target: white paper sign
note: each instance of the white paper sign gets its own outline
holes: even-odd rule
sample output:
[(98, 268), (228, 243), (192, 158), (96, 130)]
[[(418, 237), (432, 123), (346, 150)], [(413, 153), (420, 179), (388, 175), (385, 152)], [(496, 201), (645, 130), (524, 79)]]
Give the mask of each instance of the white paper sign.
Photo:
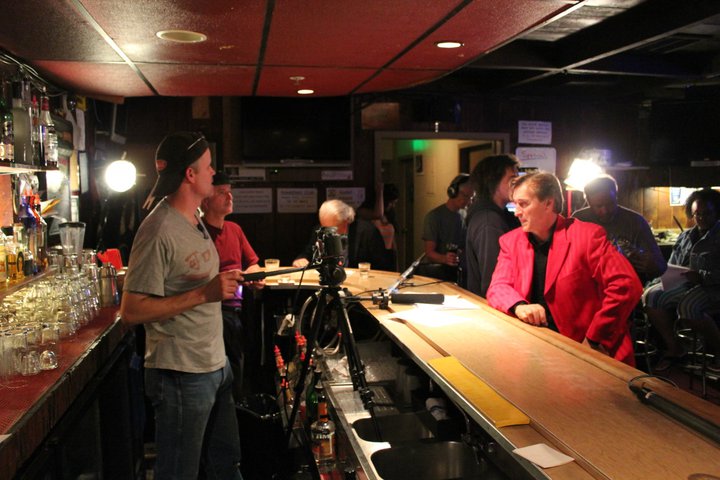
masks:
[(552, 147), (517, 147), (515, 153), (520, 161), (520, 167), (535, 167), (541, 170), (553, 173), (556, 171), (556, 149)]
[(233, 213), (272, 213), (272, 188), (237, 188), (232, 190), (233, 200)]
[(543, 144), (548, 145), (552, 143), (552, 122), (534, 121), (524, 121), (520, 120), (518, 123), (518, 143), (523, 144)]
[(321, 170), (321, 180), (337, 181), (341, 181), (345, 180), (349, 181), (353, 180), (353, 170)]
[(318, 208), (317, 201), (317, 189), (313, 188), (277, 188), (277, 208), (278, 213), (316, 213)]
[(337, 199), (341, 200), (354, 208), (358, 208), (362, 204), (365, 199), (365, 188), (361, 187), (328, 187), (326, 190), (326, 197), (328, 200), (333, 199)]

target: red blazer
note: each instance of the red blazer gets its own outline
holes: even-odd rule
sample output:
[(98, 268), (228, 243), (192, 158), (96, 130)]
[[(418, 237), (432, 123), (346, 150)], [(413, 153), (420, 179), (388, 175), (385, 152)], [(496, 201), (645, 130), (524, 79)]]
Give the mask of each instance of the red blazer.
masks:
[[(633, 348), (629, 330), (629, 319), (642, 294), (642, 286), (630, 263), (607, 241), (604, 229), (597, 225), (559, 216), (557, 222), (548, 256), (544, 297), (560, 333), (579, 342), (587, 338), (603, 345), (614, 358), (634, 366)], [(533, 269), (534, 251), (527, 235), (520, 227), (501, 236), (499, 241), (501, 249), (488, 292), (487, 298), (491, 306), (506, 313), (518, 302), (524, 301), (529, 303)]]

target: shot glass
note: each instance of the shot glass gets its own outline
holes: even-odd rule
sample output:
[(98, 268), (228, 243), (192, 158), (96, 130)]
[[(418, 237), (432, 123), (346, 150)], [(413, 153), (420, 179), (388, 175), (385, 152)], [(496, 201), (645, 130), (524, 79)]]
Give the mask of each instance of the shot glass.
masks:
[(278, 259), (273, 258), (269, 258), (264, 260), (265, 271), (269, 272), (270, 271), (278, 270), (280, 265), (280, 260)]
[(359, 262), (358, 265), (358, 269), (360, 273), (361, 277), (367, 277), (371, 268), (371, 263), (369, 262)]

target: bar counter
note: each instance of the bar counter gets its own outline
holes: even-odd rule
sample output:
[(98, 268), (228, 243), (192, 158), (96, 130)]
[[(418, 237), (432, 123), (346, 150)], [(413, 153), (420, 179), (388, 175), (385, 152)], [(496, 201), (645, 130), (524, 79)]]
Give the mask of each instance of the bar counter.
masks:
[[(550, 330), (531, 326), (491, 308), (484, 299), (448, 283), (406, 288), (403, 292), (434, 292), (458, 296), (475, 304), (480, 309), (433, 311), (431, 321), (399, 320), (396, 315), (415, 307), (389, 304), (389, 310), (382, 310), (368, 301), (363, 305), (380, 323), (385, 332), (462, 408), (506, 451), (543, 442), (574, 458), (574, 462), (543, 470), (516, 455), (516, 459), (533, 478), (570, 479), (668, 479), (707, 478), (692, 475), (708, 474), (720, 477), (720, 445), (641, 402), (628, 386), (628, 382), (643, 373)], [(529, 418), (530, 424), (496, 428), (492, 422), (429, 364), (433, 359), (453, 356), (468, 370)], [(654, 378), (641, 378), (639, 384), (716, 425), (720, 425), (720, 407)], [(348, 269), (348, 278), (342, 285), (355, 294), (388, 287), (399, 277), (396, 273), (371, 271), (369, 277), (361, 277), (358, 272)], [(433, 279), (415, 276), (409, 281), (416, 285), (433, 282)], [(268, 278), (269, 288), (293, 288), (292, 284), (282, 285)], [(307, 272), (303, 283), (317, 282), (317, 273)]]
[(0, 386), (0, 479), (11, 479), (36, 451), (86, 388), (93, 382), (98, 374), (108, 363), (127, 332), (116, 317), (118, 307), (107, 307), (101, 309), (98, 315), (86, 325), (79, 329), (73, 337), (61, 340), (60, 345), (59, 365), (57, 369), (42, 372), (37, 375), (25, 377), (16, 375), (11, 378), (7, 385)]

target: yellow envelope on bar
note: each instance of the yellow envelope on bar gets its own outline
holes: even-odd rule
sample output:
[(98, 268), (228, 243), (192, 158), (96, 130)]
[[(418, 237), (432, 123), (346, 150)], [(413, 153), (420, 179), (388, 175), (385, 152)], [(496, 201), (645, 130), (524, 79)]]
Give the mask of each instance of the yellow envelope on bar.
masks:
[(429, 364), (476, 408), (497, 427), (530, 424), (530, 419), (523, 413), (465, 367), (454, 357), (449, 356), (430, 360)]

